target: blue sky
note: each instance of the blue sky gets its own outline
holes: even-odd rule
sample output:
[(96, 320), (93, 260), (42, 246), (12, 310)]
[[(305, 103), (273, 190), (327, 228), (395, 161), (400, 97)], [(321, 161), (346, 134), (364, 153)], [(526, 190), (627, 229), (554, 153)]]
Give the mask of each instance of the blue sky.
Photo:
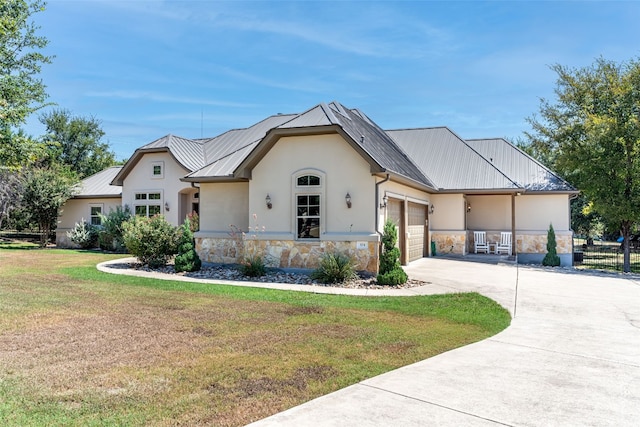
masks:
[[(552, 98), (556, 75), (548, 67), (557, 63), (573, 67), (589, 66), (599, 56), (620, 62), (640, 56), (640, 2), (405, 1), (385, 2), (343, 1), (272, 1), (236, 2), (206, 1), (49, 0), (46, 11), (33, 15), (42, 35), (50, 39), (46, 52), (56, 56), (52, 64), (44, 66), (41, 75), (52, 101), (76, 115), (93, 116), (102, 121), (105, 138), (119, 159), (126, 159), (138, 147), (169, 133), (190, 138), (214, 136), (232, 128), (246, 127), (272, 114), (301, 112), (321, 102), (338, 101), (352, 108), (359, 108), (385, 129), (447, 126), (464, 138), (496, 137), (519, 138), (529, 127), (525, 119), (538, 111), (540, 97)], [(44, 130), (34, 115), (25, 129), (33, 135), (41, 135)]]

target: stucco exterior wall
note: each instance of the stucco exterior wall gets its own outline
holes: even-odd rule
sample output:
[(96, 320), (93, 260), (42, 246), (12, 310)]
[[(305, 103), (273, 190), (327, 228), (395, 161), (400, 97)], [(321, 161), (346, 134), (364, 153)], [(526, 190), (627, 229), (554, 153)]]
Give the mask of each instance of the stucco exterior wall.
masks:
[(511, 195), (481, 195), (481, 196), (467, 195), (467, 203), (471, 208), (467, 215), (468, 230), (494, 230), (511, 231), (512, 226), (511, 222), (512, 218), (511, 209)]
[(463, 194), (433, 194), (431, 198), (434, 208), (434, 212), (430, 217), (430, 225), (432, 231), (445, 230), (454, 230), (461, 231), (466, 229), (465, 216), (465, 200)]
[(226, 236), (231, 230), (230, 226), (232, 225), (242, 230), (246, 231), (249, 225), (249, 210), (248, 206), (249, 182), (234, 182), (232, 183), (202, 183), (200, 186), (200, 232), (196, 235), (205, 236), (215, 232), (218, 235)]
[(540, 195), (530, 194), (532, 195), (524, 194), (521, 196), (516, 197), (516, 225), (518, 230), (542, 230), (546, 231), (552, 222), (555, 231), (565, 231), (570, 230), (570, 217), (569, 196), (565, 194), (561, 194), (557, 195), (553, 194)]
[[(296, 194), (303, 194), (308, 191), (315, 192), (321, 195), (321, 209), (320, 240), (334, 240), (338, 235), (341, 241), (351, 236), (353, 241), (358, 240), (375, 233), (375, 215), (374, 205), (375, 178), (371, 175), (369, 165), (342, 137), (336, 134), (296, 137), (284, 137), (279, 139), (253, 170), (249, 188), (249, 208), (247, 212), (249, 225), (253, 225), (254, 220), (250, 217), (255, 213), (259, 226), (264, 226), (266, 238), (277, 236), (288, 236), (288, 240), (296, 240)], [(319, 175), (323, 181), (318, 189), (300, 188), (296, 186), (296, 176), (306, 173)], [(268, 193), (272, 201), (272, 209), (268, 209), (264, 201)], [(347, 193), (351, 195), (352, 206), (348, 209), (345, 199)]]
[(90, 210), (92, 206), (100, 206), (103, 214), (108, 214), (110, 210), (115, 210), (117, 206), (121, 206), (121, 197), (114, 197), (112, 198), (89, 198), (69, 199), (63, 206), (58, 221), (58, 225), (56, 229), (56, 244), (60, 247), (77, 247), (74, 243), (69, 240), (66, 234), (69, 231), (79, 222), (83, 219), (87, 222), (90, 222)]
[[(190, 183), (181, 182), (180, 179), (190, 172), (177, 163), (169, 153), (145, 153), (139, 161), (126, 177), (123, 183), (122, 203), (129, 206), (133, 212), (136, 204), (135, 193), (146, 192), (159, 192), (161, 196), (160, 204), (162, 213), (170, 224), (179, 225), (183, 223), (184, 218), (179, 218), (181, 212), (179, 208), (180, 196), (181, 191), (193, 192)], [(153, 167), (156, 163), (162, 165), (163, 172), (162, 177), (153, 177)], [(165, 210), (165, 203), (169, 205), (169, 210)]]

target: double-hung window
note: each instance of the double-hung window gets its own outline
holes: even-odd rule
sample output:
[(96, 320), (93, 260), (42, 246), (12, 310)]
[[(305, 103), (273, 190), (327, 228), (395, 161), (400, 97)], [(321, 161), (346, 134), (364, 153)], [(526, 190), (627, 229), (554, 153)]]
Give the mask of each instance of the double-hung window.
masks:
[(146, 192), (142, 193), (135, 193), (134, 209), (135, 215), (151, 217), (157, 215), (161, 213), (161, 200), (162, 196), (160, 192)]
[(322, 186), (321, 177), (313, 174), (307, 174), (296, 177), (296, 212), (297, 234), (298, 239), (320, 239), (321, 221), (322, 217), (321, 212), (321, 194)]
[(101, 224), (101, 219), (100, 215), (102, 214), (102, 206), (101, 204), (99, 205), (90, 205), (90, 223), (91, 225), (100, 226)]

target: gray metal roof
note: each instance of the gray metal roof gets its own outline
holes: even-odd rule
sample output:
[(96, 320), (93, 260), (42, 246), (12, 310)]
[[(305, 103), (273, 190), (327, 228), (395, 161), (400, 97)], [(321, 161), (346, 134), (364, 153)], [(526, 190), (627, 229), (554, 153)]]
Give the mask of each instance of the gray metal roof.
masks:
[(74, 197), (82, 198), (83, 197), (117, 197), (121, 195), (123, 187), (110, 184), (111, 182), (120, 171), (123, 166), (113, 166), (88, 177), (81, 181), (78, 190), (74, 195)]
[(453, 132), (444, 126), (435, 128), (409, 129), (386, 131), (419, 167), (422, 171), (435, 185), (439, 190), (472, 190), (476, 191), (487, 190), (506, 190), (519, 189), (518, 185), (473, 149)]
[(485, 158), (510, 177), (510, 178), (528, 191), (547, 191), (574, 192), (578, 191), (574, 187), (547, 168), (514, 145), (501, 138), (494, 138), (490, 139), (477, 139), (467, 140), (467, 143), (477, 151)]
[(169, 134), (141, 147), (137, 151), (152, 151), (165, 148), (169, 150), (178, 162), (187, 169), (191, 171), (196, 170), (204, 166), (205, 162), (203, 151), (204, 140), (200, 139), (193, 140)]
[(434, 188), (433, 184), (417, 166), (389, 136), (372, 121), (358, 111), (351, 110), (336, 101), (326, 104), (319, 104), (278, 127), (279, 129), (306, 128), (335, 125), (340, 126), (356, 145), (362, 149), (381, 169), (400, 175), (423, 185)]

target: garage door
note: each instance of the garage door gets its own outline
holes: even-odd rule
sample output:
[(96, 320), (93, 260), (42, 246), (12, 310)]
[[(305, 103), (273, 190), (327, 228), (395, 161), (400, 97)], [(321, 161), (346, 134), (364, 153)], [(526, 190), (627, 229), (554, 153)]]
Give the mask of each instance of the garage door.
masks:
[(409, 242), (409, 261), (413, 261), (422, 258), (426, 255), (425, 247), (426, 239), (425, 233), (426, 225), (426, 206), (424, 205), (413, 203), (408, 203), (408, 220)]

